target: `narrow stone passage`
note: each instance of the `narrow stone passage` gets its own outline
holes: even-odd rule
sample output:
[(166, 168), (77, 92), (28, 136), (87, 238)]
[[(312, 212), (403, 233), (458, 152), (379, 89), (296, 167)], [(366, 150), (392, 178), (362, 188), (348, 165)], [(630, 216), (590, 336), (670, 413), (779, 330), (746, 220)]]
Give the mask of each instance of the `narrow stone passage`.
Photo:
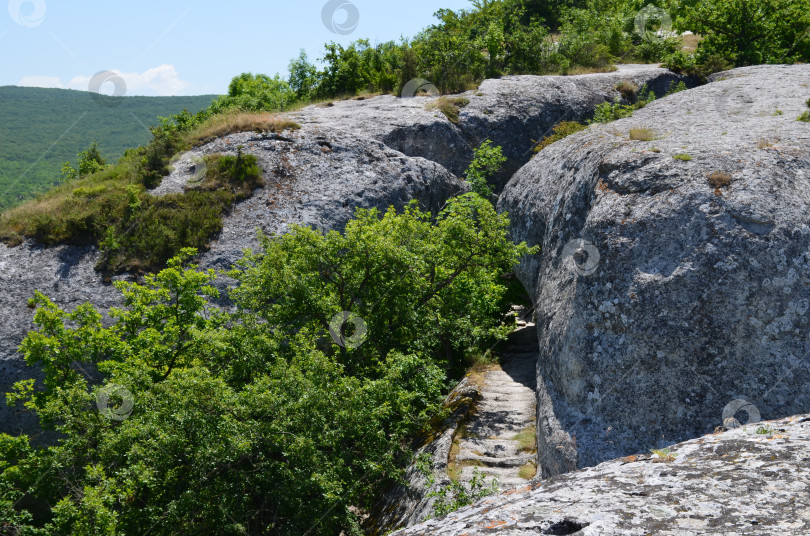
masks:
[(525, 485), (536, 474), (536, 393), (536, 365), (538, 356), (535, 324), (519, 322), (516, 330), (498, 352), (502, 362), (474, 375), (481, 386), (482, 398), (478, 403), (474, 414), (457, 432), (450, 455), (448, 470), (452, 476), (458, 476), (463, 482), (470, 482), (476, 470), (484, 475), (487, 485), (494, 476), (501, 490)]

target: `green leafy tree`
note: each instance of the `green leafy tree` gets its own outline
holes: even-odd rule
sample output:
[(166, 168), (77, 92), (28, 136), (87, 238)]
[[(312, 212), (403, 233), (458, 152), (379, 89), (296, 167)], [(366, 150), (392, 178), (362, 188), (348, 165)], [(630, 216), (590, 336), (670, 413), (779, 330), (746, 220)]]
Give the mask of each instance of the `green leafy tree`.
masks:
[(297, 98), (304, 101), (314, 95), (318, 84), (318, 71), (315, 65), (309, 62), (308, 56), (302, 48), (298, 57), (290, 61), (288, 82), (291, 88), (295, 93)]
[(810, 10), (805, 0), (709, 0), (704, 2), (687, 2), (683, 18), (679, 23), (682, 27), (705, 36), (698, 49), (699, 56), (705, 57), (717, 54), (731, 61), (737, 66), (810, 60)]
[(492, 147), (491, 140), (485, 140), (474, 152), (474, 156), (472, 161), (465, 172), (465, 180), (470, 183), (474, 192), (483, 198), (488, 199), (493, 195), (493, 190), (489, 182), (500, 169), (502, 165), (507, 159), (503, 156), (501, 146)]
[(233, 79), (229, 85), (228, 94), (215, 101), (212, 105), (212, 111), (218, 112), (236, 109), (242, 111), (283, 111), (296, 101), (296, 93), (288, 82), (284, 80), (277, 74), (273, 77), (262, 74), (243, 73)]

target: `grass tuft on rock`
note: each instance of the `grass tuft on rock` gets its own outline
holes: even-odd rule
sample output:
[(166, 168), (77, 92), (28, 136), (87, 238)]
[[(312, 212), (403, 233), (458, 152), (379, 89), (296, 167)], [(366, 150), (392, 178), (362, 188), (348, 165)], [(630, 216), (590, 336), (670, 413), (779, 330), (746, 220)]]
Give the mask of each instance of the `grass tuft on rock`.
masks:
[(565, 121), (559, 123), (552, 128), (552, 133), (539, 142), (537, 142), (533, 150), (536, 154), (540, 152), (550, 145), (582, 130), (586, 129), (587, 125), (574, 121)]
[(462, 97), (439, 97), (436, 101), (429, 104), (428, 106), (437, 109), (446, 116), (449, 121), (454, 124), (459, 124), (460, 109), (469, 104), (469, 99)]

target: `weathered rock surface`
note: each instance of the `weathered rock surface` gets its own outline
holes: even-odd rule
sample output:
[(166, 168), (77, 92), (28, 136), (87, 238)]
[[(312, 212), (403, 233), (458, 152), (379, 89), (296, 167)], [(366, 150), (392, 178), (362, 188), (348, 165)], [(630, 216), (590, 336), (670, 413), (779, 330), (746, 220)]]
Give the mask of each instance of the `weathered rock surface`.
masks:
[(558, 476), (515, 490), (489, 497), (440, 519), (429, 521), (393, 534), (397, 536), (449, 536), (498, 534), (505, 536), (553, 535), (602, 536), (645, 536), (740, 535), (810, 534), (810, 415), (803, 415), (698, 438), (670, 447), (670, 457), (646, 454), (617, 459), (583, 470)]
[[(556, 474), (577, 463), (580, 467), (707, 433), (723, 422), (724, 408), (736, 398), (749, 401), (768, 419), (808, 412), (810, 401), (810, 125), (796, 121), (810, 95), (810, 65), (746, 67), (717, 75), (713, 83), (658, 100), (627, 119), (592, 127), (547, 148), (513, 177), (500, 198), (499, 209), (511, 213), (513, 238), (542, 246), (542, 253), (523, 261), (518, 274), (535, 301), (540, 353), (538, 368), (538, 423), (540, 458), (544, 476)], [(650, 129), (656, 138), (650, 141), (630, 140), (630, 129)]]
[[(399, 206), (413, 198), (434, 209), (465, 186), (455, 176), (464, 170), (472, 157), (472, 145), (490, 135), (497, 144), (514, 144), (521, 149), (506, 148), (513, 169), (529, 160), (531, 139), (538, 139), (559, 119), (559, 115), (569, 108), (584, 116), (596, 103), (619, 95), (612, 86), (625, 79), (663, 89), (676, 75), (650, 65), (622, 67), (615, 73), (569, 77), (509, 77), (483, 83), (481, 97), (469, 93), (470, 103), (462, 112), (460, 127), (452, 124), (439, 111), (427, 109), (428, 98), (398, 99), (391, 97), (336, 102), (332, 107), (312, 106), (290, 115), (302, 124), (302, 130), (274, 135), (242, 133), (224, 137), (184, 155), (176, 165), (177, 169), (154, 193), (158, 194), (181, 190), (194, 175), (193, 156), (217, 152), (233, 154), (239, 145), (259, 159), (267, 184), (251, 198), (239, 204), (224, 222), (223, 232), (199, 260), (202, 267), (228, 268), (241, 254), (243, 248), (256, 246), (255, 229), (281, 233), (290, 224), (312, 225), (326, 229), (341, 229), (356, 208)], [(87, 300), (104, 309), (118, 304), (118, 293), (93, 271), (98, 256), (94, 248), (44, 248), (28, 243), (12, 249), (0, 244), (0, 313), (4, 320), (0, 328), (0, 393), (8, 392), (15, 381), (32, 376), (15, 350), (31, 325), (32, 314), (25, 304), (37, 288), (60, 304), (69, 308)], [(31, 422), (10, 411), (3, 401), (0, 405), (0, 432), (30, 427)], [(497, 131), (499, 121), (510, 125)]]
[(344, 132), (349, 138), (359, 132), (409, 156), (420, 156), (440, 164), (456, 175), (462, 175), (471, 161), (474, 149), (487, 139), (502, 147), (507, 161), (495, 181), (498, 190), (524, 164), (531, 158), (535, 142), (550, 134), (552, 127), (561, 121), (583, 120), (591, 115), (597, 104), (620, 97), (615, 87), (619, 81), (631, 82), (640, 88), (645, 85), (659, 95), (665, 94), (672, 84), (682, 80), (692, 83), (687, 79), (655, 65), (619, 65), (616, 72), (571, 76), (509, 76), (484, 81), (477, 90), (462, 94), (470, 103), (460, 109), (458, 124), (453, 124), (440, 112), (429, 105), (437, 99), (428, 97), (400, 98), (385, 96), (364, 100), (339, 101), (332, 106), (312, 106), (290, 115), (293, 119), (310, 128), (324, 128), (331, 132)]

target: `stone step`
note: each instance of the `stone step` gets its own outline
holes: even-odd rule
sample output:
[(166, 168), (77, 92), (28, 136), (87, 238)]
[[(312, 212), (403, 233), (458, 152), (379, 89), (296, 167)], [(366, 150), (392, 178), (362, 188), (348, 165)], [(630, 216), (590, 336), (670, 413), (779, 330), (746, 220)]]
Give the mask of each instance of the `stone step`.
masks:
[(480, 456), (470, 452), (464, 452), (463, 450), (458, 453), (456, 460), (458, 462), (474, 462), (486, 467), (520, 467), (536, 459), (536, 454), (523, 454), (515, 456), (502, 457), (486, 456)]

